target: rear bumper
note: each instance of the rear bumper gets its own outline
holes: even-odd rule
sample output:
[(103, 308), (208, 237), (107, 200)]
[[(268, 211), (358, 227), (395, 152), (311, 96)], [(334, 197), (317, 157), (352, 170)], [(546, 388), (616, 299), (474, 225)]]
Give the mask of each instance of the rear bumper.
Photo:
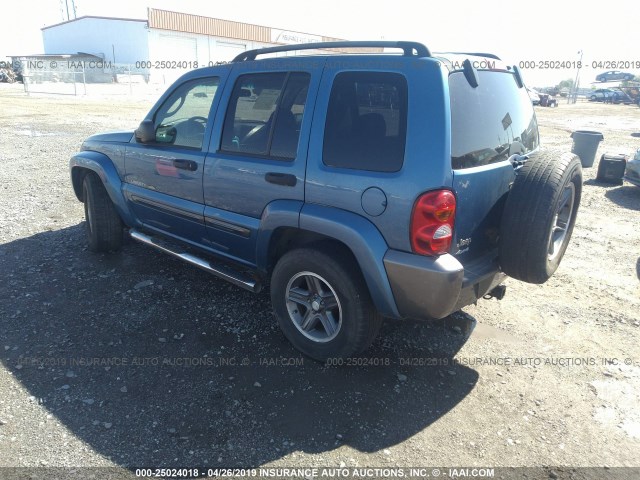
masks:
[(633, 160), (627, 163), (626, 170), (623, 178), (624, 180), (637, 186), (640, 186), (640, 165), (637, 160)]
[(623, 178), (624, 180), (637, 186), (640, 186), (640, 179), (638, 178), (633, 178), (628, 176), (624, 176)]
[(495, 255), (484, 257), (464, 267), (456, 258), (448, 254), (437, 257), (427, 257), (393, 250), (389, 250), (383, 259), (388, 278), (399, 313), (404, 318), (427, 319), (437, 319), (445, 317), (482, 297), (506, 277), (500, 272)]

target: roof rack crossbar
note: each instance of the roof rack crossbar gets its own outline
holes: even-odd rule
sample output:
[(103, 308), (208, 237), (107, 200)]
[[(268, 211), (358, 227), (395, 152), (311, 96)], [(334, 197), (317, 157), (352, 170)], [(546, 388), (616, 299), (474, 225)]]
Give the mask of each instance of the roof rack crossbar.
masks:
[(394, 48), (403, 49), (403, 56), (430, 57), (430, 52), (426, 46), (418, 42), (398, 41), (343, 41), (339, 42), (322, 42), (280, 46), (249, 50), (239, 54), (231, 62), (238, 62), (255, 60), (258, 55), (273, 53), (303, 50), (339, 48)]

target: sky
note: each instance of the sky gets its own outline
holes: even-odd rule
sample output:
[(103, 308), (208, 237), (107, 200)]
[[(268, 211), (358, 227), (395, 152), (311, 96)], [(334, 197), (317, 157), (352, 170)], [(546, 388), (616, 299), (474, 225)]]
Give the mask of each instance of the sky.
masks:
[[(538, 63), (546, 60), (571, 62), (578, 61), (583, 51), (583, 67), (580, 73), (581, 87), (589, 86), (597, 74), (606, 70), (619, 69), (640, 75), (640, 55), (640, 6), (636, 0), (610, 0), (596, 7), (585, 2), (562, 2), (558, 0), (539, 0), (531, 2), (496, 0), (448, 0), (440, 2), (396, 0), (392, 2), (369, 0), (328, 0), (313, 2), (298, 0), (243, 0), (239, 1), (153, 0), (75, 0), (77, 16), (90, 15), (146, 19), (148, 7), (189, 13), (351, 40), (409, 40), (423, 42), (433, 51), (477, 51), (494, 53), (511, 64), (533, 62), (537, 68), (522, 68), (526, 84), (534, 86), (550, 86), (568, 78), (575, 78), (576, 68), (538, 68)], [(63, 21), (61, 0), (23, 0), (4, 4), (0, 34), (0, 60), (7, 56), (43, 53), (41, 27)], [(594, 62), (633, 61), (632, 68), (594, 68)]]

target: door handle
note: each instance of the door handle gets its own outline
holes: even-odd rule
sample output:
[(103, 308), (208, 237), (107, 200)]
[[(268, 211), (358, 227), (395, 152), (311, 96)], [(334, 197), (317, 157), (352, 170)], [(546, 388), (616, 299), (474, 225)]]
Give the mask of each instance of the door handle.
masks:
[(173, 165), (175, 168), (182, 169), (190, 171), (196, 171), (198, 167), (198, 165), (195, 161), (189, 160), (177, 159), (173, 161)]
[(270, 183), (278, 185), (294, 187), (297, 183), (297, 179), (295, 175), (273, 172), (269, 172), (265, 174), (265, 180)]

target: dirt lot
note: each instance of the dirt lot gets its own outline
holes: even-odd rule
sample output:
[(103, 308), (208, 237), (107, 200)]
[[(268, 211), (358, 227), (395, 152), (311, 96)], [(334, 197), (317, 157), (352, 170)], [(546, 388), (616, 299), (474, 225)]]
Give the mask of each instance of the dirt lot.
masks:
[[(582, 204), (570, 247), (557, 274), (542, 287), (509, 280), (506, 299), (483, 301), (442, 321), (432, 323), (388, 322), (366, 357), (378, 366), (325, 366), (301, 357), (285, 340), (272, 316), (267, 293), (253, 295), (137, 244), (129, 244), (120, 255), (95, 255), (85, 249), (83, 205), (76, 200), (69, 183), (68, 160), (86, 136), (102, 130), (133, 129), (151, 105), (151, 100), (38, 96), (26, 97), (18, 85), (0, 85), (0, 466), (247, 467), (270, 466), (640, 466), (640, 188), (595, 183), (595, 168), (586, 170)], [(598, 153), (628, 151), (640, 147), (640, 109), (632, 106), (564, 103), (554, 110), (536, 106), (545, 148), (561, 151), (571, 149), (570, 131), (582, 128), (602, 131), (606, 137)]]

